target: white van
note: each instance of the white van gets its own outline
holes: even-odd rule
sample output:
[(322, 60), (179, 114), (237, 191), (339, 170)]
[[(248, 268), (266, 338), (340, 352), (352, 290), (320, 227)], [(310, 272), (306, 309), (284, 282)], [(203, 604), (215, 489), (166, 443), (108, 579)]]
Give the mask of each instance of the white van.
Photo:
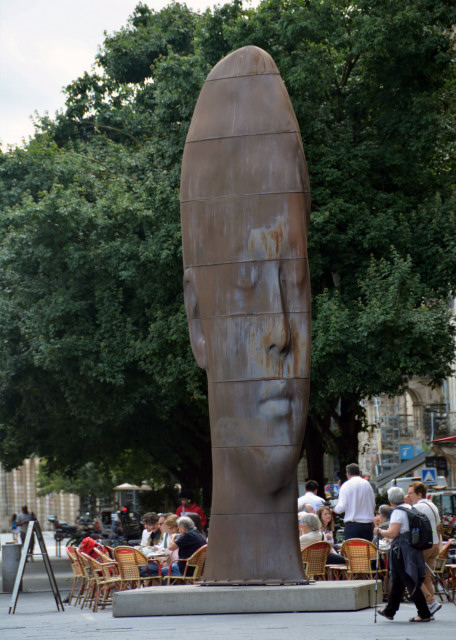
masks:
[[(395, 478), (390, 482), (389, 487), (398, 486), (403, 489), (406, 494), (407, 490), (411, 483), (415, 481), (422, 482), (422, 478), (417, 476), (413, 477), (403, 477)], [(446, 487), (447, 485), (444, 476), (437, 476), (435, 484), (429, 486), (433, 486)]]

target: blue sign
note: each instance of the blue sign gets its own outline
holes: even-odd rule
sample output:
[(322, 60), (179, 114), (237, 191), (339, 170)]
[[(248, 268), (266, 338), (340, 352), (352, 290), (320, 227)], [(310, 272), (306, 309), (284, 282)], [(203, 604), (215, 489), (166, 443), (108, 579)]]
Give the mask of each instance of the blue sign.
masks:
[(423, 484), (435, 484), (436, 482), (436, 469), (434, 468), (425, 468), (427, 469), (422, 469), (421, 474), (422, 472), (422, 480)]
[(329, 485), (325, 485), (325, 493), (327, 493), (333, 496), (338, 496), (339, 494), (339, 486), (336, 484), (327, 484)]
[(412, 459), (415, 455), (414, 446), (412, 445), (399, 445), (399, 450), (400, 458), (401, 460), (405, 460)]

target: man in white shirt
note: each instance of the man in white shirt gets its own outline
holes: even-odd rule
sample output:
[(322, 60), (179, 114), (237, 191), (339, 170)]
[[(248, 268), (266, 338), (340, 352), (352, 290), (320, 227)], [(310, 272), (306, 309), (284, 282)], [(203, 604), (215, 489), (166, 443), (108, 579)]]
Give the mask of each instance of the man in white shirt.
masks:
[(298, 499), (298, 511), (302, 511), (305, 504), (309, 504), (313, 507), (315, 512), (322, 506), (326, 504), (324, 499), (317, 495), (317, 492), (319, 488), (319, 484), (313, 480), (306, 480), (305, 487), (306, 493)]
[(425, 577), (421, 587), (431, 614), (435, 614), (443, 606), (435, 601), (434, 590), (432, 579), (431, 568), (433, 571), (440, 548), (440, 516), (437, 507), (430, 501), (426, 500), (426, 488), (423, 483), (415, 481), (410, 484), (407, 493), (410, 504), (423, 514), (427, 516), (431, 523), (433, 535), (433, 546), (429, 549), (424, 550), (423, 554), (426, 565), (425, 570)]
[(352, 463), (346, 466), (346, 473), (348, 480), (342, 484), (339, 494), (339, 500), (334, 508), (334, 512), (338, 514), (344, 513), (344, 539), (357, 538), (361, 538), (372, 542), (373, 536), (373, 523), (375, 508), (375, 497), (372, 487), (369, 482), (361, 477), (359, 467), (356, 463)]

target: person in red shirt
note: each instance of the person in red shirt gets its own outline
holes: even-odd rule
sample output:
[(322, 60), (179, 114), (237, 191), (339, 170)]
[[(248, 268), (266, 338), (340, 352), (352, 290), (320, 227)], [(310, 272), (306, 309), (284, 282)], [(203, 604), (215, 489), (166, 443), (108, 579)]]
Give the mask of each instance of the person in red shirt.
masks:
[(194, 502), (194, 497), (192, 491), (187, 489), (182, 489), (179, 495), (179, 497), (182, 505), (177, 508), (176, 513), (179, 517), (184, 516), (189, 513), (195, 513), (200, 516), (203, 529), (205, 529), (207, 524), (207, 519), (204, 513), (200, 507)]

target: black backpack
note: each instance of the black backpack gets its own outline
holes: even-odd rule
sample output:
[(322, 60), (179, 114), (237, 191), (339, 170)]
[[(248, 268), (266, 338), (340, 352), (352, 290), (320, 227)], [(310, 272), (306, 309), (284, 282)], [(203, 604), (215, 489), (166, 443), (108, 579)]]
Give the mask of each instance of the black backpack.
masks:
[(409, 509), (404, 507), (396, 507), (407, 514), (408, 518), (411, 535), (411, 546), (416, 549), (421, 550), (425, 550), (431, 548), (433, 545), (433, 535), (431, 523), (427, 516), (413, 507)]

